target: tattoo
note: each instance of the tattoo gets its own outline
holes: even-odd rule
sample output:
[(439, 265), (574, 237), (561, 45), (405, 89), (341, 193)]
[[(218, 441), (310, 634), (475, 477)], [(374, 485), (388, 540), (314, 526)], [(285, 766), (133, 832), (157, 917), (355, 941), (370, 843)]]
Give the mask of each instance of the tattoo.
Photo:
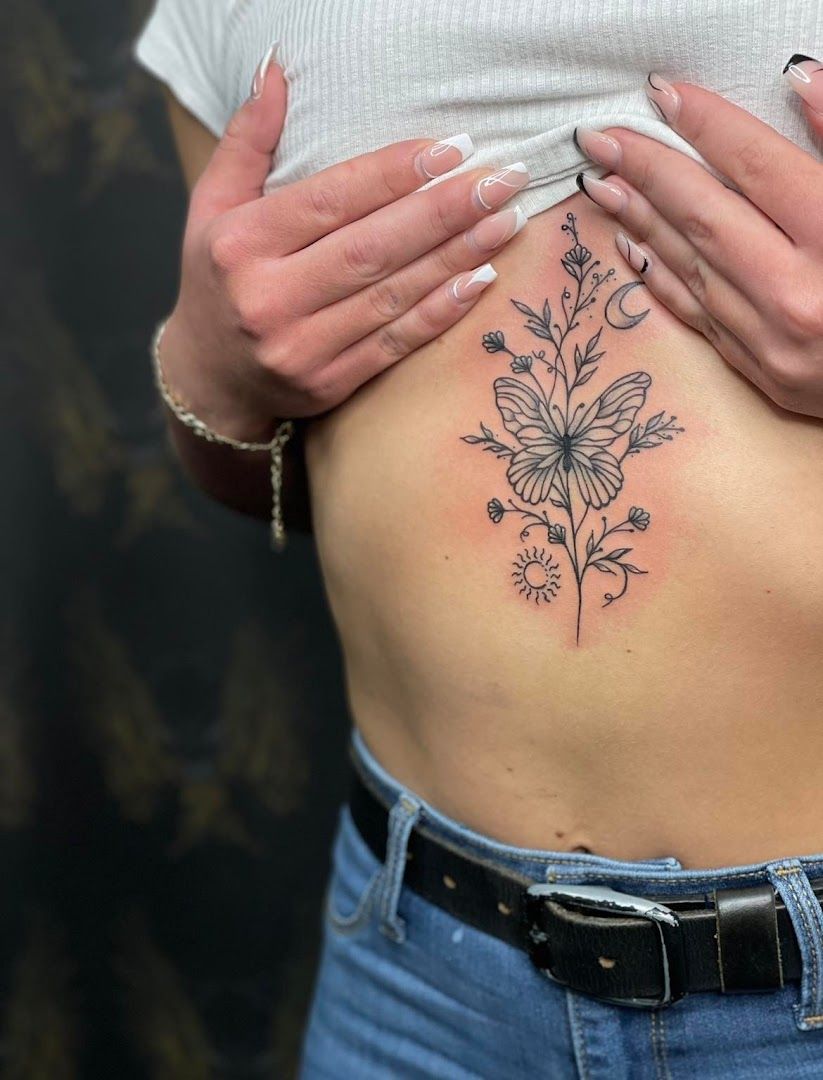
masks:
[[(649, 314), (650, 308), (633, 315), (625, 311), (622, 306), (622, 301), (635, 287), (645, 285), (640, 281), (630, 281), (614, 291), (605, 306), (604, 313), (607, 322), (615, 329), (629, 329), (638, 324)], [(639, 272), (644, 272), (645, 266)]]
[(542, 548), (539, 552), (535, 546), (531, 551), (525, 549), (516, 556), (513, 565), (512, 577), (519, 593), (538, 604), (542, 600), (549, 604), (556, 595), (560, 587), (560, 564)]
[[(461, 439), (507, 462), (506, 478), (516, 498), (492, 498), (487, 505), (488, 517), (496, 526), (509, 514), (522, 524), (518, 537), (524, 542), (537, 529), (563, 558), (575, 581), (577, 601), (576, 640), (579, 644), (585, 577), (591, 569), (618, 579), (602, 597), (606, 608), (626, 594), (630, 576), (647, 574), (627, 558), (634, 549), (613, 545), (613, 536), (646, 531), (652, 519), (648, 510), (634, 505), (614, 525), (601, 513), (599, 524), (584, 528), (589, 512), (608, 508), (624, 487), (623, 463), (625, 459), (668, 442), (684, 429), (662, 411), (638, 423), (637, 414), (644, 405), (653, 379), (646, 372), (635, 371), (617, 378), (588, 404), (580, 391), (596, 374), (606, 354), (600, 344), (603, 325), (585, 342), (570, 343), (581, 313), (596, 304), (599, 291), (616, 274), (613, 268), (601, 274), (600, 263), (579, 241), (575, 214), (569, 212), (561, 229), (572, 237), (573, 245), (560, 260), (575, 286), (563, 288), (560, 304), (562, 319), (553, 321), (548, 298), (539, 313), (517, 299), (510, 302), (526, 318), (525, 329), (549, 346), (525, 354), (511, 350), (501, 329), (484, 334), (481, 343), (488, 354), (507, 354), (512, 375), (495, 378), (493, 388), (502, 425), (513, 439), (513, 445), (482, 422), (478, 434), (465, 435)], [(533, 547), (517, 554), (511, 575), (517, 590), (529, 600), (551, 602), (561, 584), (561, 564), (544, 549)], [(622, 309), (622, 300), (638, 281), (614, 289), (604, 308), (604, 321), (619, 329), (630, 329), (649, 313), (631, 316)]]

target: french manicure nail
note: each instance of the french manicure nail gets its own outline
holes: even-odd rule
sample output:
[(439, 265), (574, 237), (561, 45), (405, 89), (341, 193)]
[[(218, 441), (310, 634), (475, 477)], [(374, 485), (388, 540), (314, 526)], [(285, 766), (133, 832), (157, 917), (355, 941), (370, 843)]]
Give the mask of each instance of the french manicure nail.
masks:
[(519, 206), (514, 208), (507, 208), (482, 220), (467, 234), (467, 238), (477, 249), (482, 251), (493, 250), (511, 239), (524, 228), (527, 222), (527, 216)]
[(266, 77), (273, 57), (277, 42), (270, 45), (259, 64), (255, 72), (252, 83), (250, 94), (251, 99), (256, 100), (261, 97), (265, 86)]
[(626, 196), (622, 189), (612, 184), (594, 177), (587, 173), (577, 173), (576, 181), (578, 188), (598, 205), (609, 212), (616, 213), (620, 212), (625, 206)]
[(487, 263), (470, 272), (459, 276), (451, 285), (451, 291), (454, 297), (459, 303), (472, 298), (478, 294), (497, 278), (497, 273), (491, 263)]
[(647, 97), (661, 119), (670, 124), (675, 124), (679, 112), (681, 101), (680, 96), (673, 86), (664, 79), (656, 72), (650, 72), (644, 87)]
[(574, 129), (573, 138), (579, 150), (587, 157), (593, 161), (608, 168), (613, 169), (619, 165), (622, 153), (621, 147), (617, 140), (594, 129), (578, 127)]
[(509, 165), (498, 171), (478, 181), (474, 188), (474, 192), (479, 203), (485, 210), (492, 210), (525, 186), (531, 178), (526, 165), (520, 161)]
[(803, 54), (794, 54), (783, 69), (783, 73), (792, 89), (815, 110), (823, 113), (823, 64), (819, 61)]
[(454, 168), (474, 153), (475, 149), (471, 137), (466, 133), (460, 133), (435, 143), (421, 152), (417, 160), (420, 169), (425, 176), (432, 179), (445, 173)]
[(615, 244), (619, 252), (632, 268), (642, 275), (647, 273), (652, 268), (652, 262), (648, 254), (620, 230), (615, 237)]

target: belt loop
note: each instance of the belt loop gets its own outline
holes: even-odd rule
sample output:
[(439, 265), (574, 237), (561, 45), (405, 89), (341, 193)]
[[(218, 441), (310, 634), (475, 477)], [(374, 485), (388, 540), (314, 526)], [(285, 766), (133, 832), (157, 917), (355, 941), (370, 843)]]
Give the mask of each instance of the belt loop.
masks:
[(399, 944), (405, 941), (405, 922), (398, 914), (397, 907), (405, 873), (408, 838), (420, 814), (421, 804), (407, 793), (402, 792), (389, 813), (385, 862), (381, 882), (379, 886), (378, 911), (380, 919), (380, 931)]
[(823, 1029), (823, 917), (820, 902), (816, 897), (801, 863), (796, 859), (787, 859), (767, 865), (767, 871), (770, 881), (781, 897), (790, 917), (799, 947), (802, 964), (799, 1002), (793, 1006), (796, 1025), (800, 1031)]

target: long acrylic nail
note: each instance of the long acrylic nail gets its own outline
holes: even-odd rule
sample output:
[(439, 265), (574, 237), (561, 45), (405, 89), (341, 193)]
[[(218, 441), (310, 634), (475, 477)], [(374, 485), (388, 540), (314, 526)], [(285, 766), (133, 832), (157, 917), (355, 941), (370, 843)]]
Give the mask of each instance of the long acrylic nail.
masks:
[(615, 237), (615, 244), (619, 252), (632, 268), (642, 275), (646, 274), (652, 268), (652, 261), (649, 255), (624, 233), (620, 230)]
[(429, 179), (439, 176), (456, 167), (474, 153), (475, 149), (471, 137), (466, 133), (460, 133), (437, 142), (424, 150), (418, 155), (417, 164), (421, 172)]
[(577, 173), (576, 181), (578, 188), (599, 206), (608, 211), (614, 213), (620, 212), (625, 207), (626, 197), (624, 191), (615, 185), (594, 177), (587, 173)]
[(261, 97), (265, 86), (266, 77), (273, 57), (277, 42), (270, 45), (259, 64), (255, 72), (252, 83), (250, 94), (251, 99), (256, 100)]
[(578, 148), (585, 156), (593, 161), (610, 169), (614, 169), (619, 165), (622, 154), (621, 146), (617, 140), (594, 129), (578, 127), (574, 129), (573, 138)]
[(452, 296), (459, 302), (463, 302), (473, 298), (481, 292), (499, 276), (491, 263), (487, 263), (472, 271), (461, 275), (455, 279), (451, 286)]
[(817, 112), (823, 113), (823, 64), (819, 61), (803, 54), (794, 54), (783, 69), (783, 73), (792, 89)]
[(647, 97), (661, 119), (670, 124), (675, 124), (680, 109), (681, 101), (680, 96), (673, 86), (664, 79), (656, 72), (650, 72), (644, 87)]
[(523, 229), (527, 222), (527, 216), (520, 207), (505, 209), (484, 219), (470, 230), (467, 234), (468, 241), (481, 251), (490, 251), (507, 242)]
[(486, 210), (494, 209), (524, 187), (530, 181), (530, 175), (526, 166), (523, 162), (516, 162), (480, 180), (474, 187), (474, 193), (481, 207)]

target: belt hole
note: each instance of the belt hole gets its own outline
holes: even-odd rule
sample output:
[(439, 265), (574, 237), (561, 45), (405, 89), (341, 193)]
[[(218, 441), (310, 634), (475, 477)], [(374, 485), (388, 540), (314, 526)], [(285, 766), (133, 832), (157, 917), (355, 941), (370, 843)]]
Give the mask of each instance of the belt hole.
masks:
[(448, 875), (443, 875), (442, 879), (444, 884), (448, 889), (453, 890), (457, 888), (457, 884), (455, 880)]
[(598, 958), (598, 962), (603, 969), (609, 970), (615, 967), (616, 963), (615, 959), (610, 957), (600, 956)]
[(512, 909), (502, 901), (497, 904), (498, 911), (503, 915), (507, 916), (511, 915)]

